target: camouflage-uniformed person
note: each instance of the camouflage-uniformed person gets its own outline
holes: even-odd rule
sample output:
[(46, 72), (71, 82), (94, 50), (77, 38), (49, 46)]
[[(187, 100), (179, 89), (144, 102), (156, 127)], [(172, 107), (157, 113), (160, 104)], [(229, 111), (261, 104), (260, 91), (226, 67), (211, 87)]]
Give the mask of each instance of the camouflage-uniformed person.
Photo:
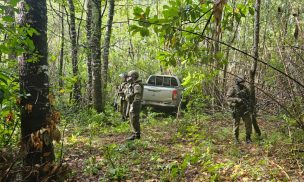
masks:
[(122, 83), (119, 85), (117, 93), (119, 98), (119, 111), (121, 114), (123, 120), (126, 120), (127, 118), (127, 101), (125, 97), (125, 93), (128, 87), (127, 78), (127, 73), (123, 73), (119, 75), (122, 79)]
[(128, 101), (128, 105), (127, 112), (129, 112), (130, 122), (131, 126), (133, 130), (133, 135), (127, 139), (129, 140), (140, 139), (140, 133), (141, 135), (140, 129), (140, 125), (139, 118), (141, 107), (141, 102), (143, 95), (143, 85), (140, 80), (138, 80), (139, 75), (137, 71), (133, 70), (129, 72), (128, 73), (128, 79), (127, 79), (129, 83), (128, 88), (126, 94), (126, 100)]
[(233, 127), (233, 131), (235, 138), (235, 142), (239, 144), (239, 127), (241, 118), (242, 118), (245, 124), (246, 132), (246, 143), (251, 143), (252, 124), (250, 112), (250, 105), (251, 103), (250, 98), (250, 94), (249, 90), (245, 85), (245, 80), (244, 76), (240, 75), (242, 76), (237, 76), (235, 79), (235, 85), (231, 88), (228, 91), (227, 95), (227, 99), (228, 103), (232, 110), (232, 115), (234, 119)]

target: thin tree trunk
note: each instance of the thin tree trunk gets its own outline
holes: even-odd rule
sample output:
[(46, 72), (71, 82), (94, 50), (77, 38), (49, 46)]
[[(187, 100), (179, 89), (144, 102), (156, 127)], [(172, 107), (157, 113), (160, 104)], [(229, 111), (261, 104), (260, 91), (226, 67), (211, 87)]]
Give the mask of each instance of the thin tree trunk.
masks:
[[(109, 56), (110, 42), (112, 27), (113, 20), (114, 14), (114, 10), (115, 4), (114, 0), (109, 0), (109, 7), (108, 18), (106, 32), (105, 38), (105, 42), (103, 56), (103, 82), (104, 86), (103, 88), (104, 98), (106, 98), (106, 92), (108, 77), (108, 60)], [(105, 102), (105, 99), (104, 100)]]
[[(219, 42), (221, 37), (222, 31), (221, 25), (224, 7), (227, 2), (227, 0), (223, 0), (221, 1), (214, 1), (213, 14), (216, 23), (215, 28), (215, 32), (213, 36), (216, 41), (214, 43), (213, 56), (214, 54), (214, 65), (212, 69), (220, 69), (220, 61), (217, 57), (220, 52), (220, 44)], [(223, 101), (224, 97), (220, 93), (220, 88), (216, 86), (220, 84), (219, 74), (218, 76), (217, 74), (214, 79), (214, 81), (212, 85), (212, 94), (214, 98), (211, 102), (212, 104), (212, 110), (213, 114), (215, 111), (215, 106), (221, 106), (222, 110), (224, 108)]]
[[(20, 91), (23, 96), (21, 98), (21, 136), (22, 148), (26, 154), (24, 158), (25, 165), (43, 164), (47, 162), (52, 162), (54, 159), (54, 151), (52, 142), (52, 138), (48, 130), (41, 130), (50, 126), (50, 121), (49, 117), (50, 115), (49, 88), (48, 67), (47, 56), (48, 58), (47, 35), (47, 13), (46, 0), (26, 0), (19, 3), (19, 13), (18, 24), (22, 27), (29, 25), (40, 33), (27, 37), (33, 41), (35, 47), (35, 51), (28, 51), (22, 54), (19, 58), (19, 73)], [(32, 59), (38, 60), (34, 62), (28, 60), (34, 60)], [(48, 141), (44, 139), (48, 137)]]
[(254, 26), (254, 46), (253, 48), (254, 52), (254, 56), (255, 58), (250, 70), (250, 90), (252, 105), (252, 123), (256, 132), (256, 133), (260, 134), (261, 132), (258, 126), (256, 118), (257, 111), (256, 110), (256, 102), (255, 83), (255, 77), (257, 68), (257, 64), (259, 56), (259, 42), (260, 24), (260, 0), (256, 0), (255, 8), (255, 12), (254, 19), (255, 17)]
[(76, 82), (74, 83), (73, 90), (73, 98), (76, 103), (80, 101), (81, 95), (80, 86), (80, 82), (78, 66), (78, 57), (77, 59), (78, 52), (77, 37), (75, 21), (75, 9), (74, 5), (73, 0), (68, 0), (69, 7), (70, 11), (70, 30), (71, 34), (70, 39), (71, 37), (72, 59), (72, 63), (73, 77), (77, 78), (76, 79)]
[(64, 31), (64, 13), (62, 9), (61, 12), (61, 18), (60, 16), (61, 22), (61, 45), (60, 50), (59, 67), (59, 89), (61, 90), (63, 87), (63, 71), (64, 55), (64, 42), (65, 44), (64, 39), (65, 34)]
[[(223, 93), (226, 93), (227, 91), (227, 73), (229, 61), (228, 62), (228, 63), (224, 65), (223, 76)], [(239, 29), (239, 23), (237, 23), (237, 25), (233, 34), (233, 35), (232, 39), (231, 39), (229, 44), (232, 45), (234, 41), (239, 30), (238, 27)], [(226, 58), (224, 59), (229, 60), (229, 57), (230, 49), (227, 49), (227, 51), (225, 56)], [(235, 10), (236, 6), (236, 0), (234, 0), (233, 3), (233, 11)], [(232, 21), (233, 19), (232, 26), (233, 27), (234, 27), (234, 23), (235, 17), (233, 13)]]
[(101, 68), (101, 49), (100, 51), (101, 39), (101, 0), (91, 0), (92, 4), (92, 31), (91, 40), (92, 60), (92, 76), (93, 96), (93, 105), (97, 112), (101, 112), (103, 111), (102, 102), (103, 98), (102, 97), (102, 89)]
[[(5, 11), (5, 15), (14, 19), (15, 19), (15, 13), (13, 7), (9, 6), (7, 6)], [(15, 32), (15, 23), (11, 23), (12, 22), (8, 23), (4, 23), (5, 28), (10, 30), (11, 32)], [(11, 60), (16, 60), (17, 58), (16, 54), (13, 49), (8, 55), (8, 59)], [(10, 38), (8, 34), (5, 34), (4, 37), (4, 41), (9, 40)], [(7, 3), (10, 1), (8, 0), (3, 1), (6, 3)], [(1, 54), (0, 58), (1, 56), (2, 56)], [(1, 62), (1, 58), (0, 59)]]
[[(132, 41), (132, 36), (130, 30), (128, 34), (129, 36), (129, 45), (130, 47), (128, 49), (128, 57), (130, 56), (132, 62), (134, 62), (135, 55), (134, 54), (134, 47)], [(128, 27), (130, 27), (130, 23), (129, 10), (129, 6), (127, 6), (126, 11), (127, 21)], [(127, 0), (127, 4), (129, 4), (129, 0)]]
[(88, 0), (87, 3), (87, 14), (86, 21), (87, 39), (87, 62), (88, 80), (88, 97), (89, 105), (93, 104), (92, 103), (92, 54), (90, 41), (91, 41), (92, 22), (92, 4), (91, 0)]

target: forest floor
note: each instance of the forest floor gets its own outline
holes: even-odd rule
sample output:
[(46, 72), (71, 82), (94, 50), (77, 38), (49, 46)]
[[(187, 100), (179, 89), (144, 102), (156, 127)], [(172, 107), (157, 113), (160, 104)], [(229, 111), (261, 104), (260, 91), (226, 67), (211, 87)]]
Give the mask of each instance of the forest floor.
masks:
[[(132, 141), (125, 141), (131, 132), (128, 122), (117, 121), (115, 125), (104, 127), (97, 122), (89, 123), (79, 116), (75, 117), (62, 127), (65, 131), (63, 147), (59, 143), (56, 147), (57, 159), (62, 157), (62, 162), (69, 166), (71, 173), (69, 177), (70, 181), (304, 181), (304, 146), (303, 141), (297, 143), (291, 140), (288, 134), (288, 128), (283, 127), (283, 122), (270, 117), (266, 118), (260, 117), (258, 121), (263, 132), (261, 141), (253, 134), (253, 144), (245, 144), (244, 124), (241, 125), (241, 144), (235, 145), (233, 141), (232, 128), (232, 120), (229, 115), (217, 114), (212, 116), (195, 114), (186, 114), (177, 120), (174, 116), (149, 112), (143, 116), (141, 120), (142, 136), (140, 140)], [(105, 116), (98, 116), (89, 120), (97, 120)], [(115, 118), (120, 116), (115, 114), (110, 117)]]

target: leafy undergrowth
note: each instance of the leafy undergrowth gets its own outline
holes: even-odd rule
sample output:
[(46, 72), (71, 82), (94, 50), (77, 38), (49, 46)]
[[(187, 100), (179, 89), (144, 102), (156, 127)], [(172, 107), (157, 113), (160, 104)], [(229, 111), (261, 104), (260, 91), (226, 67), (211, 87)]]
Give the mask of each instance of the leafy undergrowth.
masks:
[(65, 130), (63, 148), (60, 143), (56, 147), (57, 160), (61, 160), (64, 164), (68, 165), (72, 172), (68, 179), (72, 181), (197, 181), (299, 181), (304, 180), (304, 147), (303, 143), (293, 143), (288, 134), (284, 129), (282, 122), (274, 119), (259, 119), (259, 123), (263, 132), (262, 141), (253, 136), (253, 144), (244, 144), (244, 125), (241, 126), (241, 138), (243, 142), (239, 145), (233, 144), (232, 127), (231, 117), (219, 114), (212, 117), (203, 115), (194, 115), (186, 114), (181, 118), (177, 120), (173, 116), (169, 116), (148, 112), (141, 121), (142, 135), (141, 140), (131, 141), (125, 141), (130, 133), (130, 128), (128, 122), (119, 121), (119, 115), (114, 113), (109, 116), (93, 114), (94, 116), (89, 115), (85, 117), (73, 116), (66, 118), (61, 127)]
[(40, 169), (50, 171), (50, 174), (43, 179), (48, 182), (52, 179), (70, 181), (304, 181), (304, 136), (303, 132), (286, 127), (286, 123), (274, 117), (270, 118), (262, 117), (258, 120), (263, 133), (261, 140), (253, 136), (253, 144), (244, 144), (244, 123), (241, 127), (241, 144), (236, 146), (233, 142), (232, 129), (232, 118), (225, 114), (206, 115), (185, 113), (179, 120), (174, 116), (148, 111), (141, 116), (142, 139), (134, 141), (125, 141), (131, 132), (129, 122), (121, 121), (119, 114), (109, 111), (101, 115), (89, 110), (87, 111), (65, 113), (59, 128), (63, 131), (62, 143), (55, 144), (56, 163), (52, 166), (38, 166), (35, 170), (22, 168), (22, 156), (17, 145), (0, 149), (0, 179), (12, 179), (21, 180), (20, 171), (36, 171)]

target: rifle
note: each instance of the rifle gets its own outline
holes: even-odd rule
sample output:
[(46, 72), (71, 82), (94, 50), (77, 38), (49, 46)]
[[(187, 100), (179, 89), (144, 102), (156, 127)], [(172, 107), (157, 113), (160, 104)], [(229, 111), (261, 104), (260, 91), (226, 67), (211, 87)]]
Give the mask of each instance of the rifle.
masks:
[(118, 88), (120, 87), (116, 86), (115, 89), (115, 91), (113, 103), (113, 107), (115, 111), (118, 111), (118, 101), (117, 103), (118, 97)]
[(115, 111), (118, 111), (118, 95), (116, 92), (114, 99), (113, 108), (114, 106)]
[(125, 115), (127, 117), (129, 117), (129, 114), (130, 104), (131, 103), (127, 102), (127, 107)]

